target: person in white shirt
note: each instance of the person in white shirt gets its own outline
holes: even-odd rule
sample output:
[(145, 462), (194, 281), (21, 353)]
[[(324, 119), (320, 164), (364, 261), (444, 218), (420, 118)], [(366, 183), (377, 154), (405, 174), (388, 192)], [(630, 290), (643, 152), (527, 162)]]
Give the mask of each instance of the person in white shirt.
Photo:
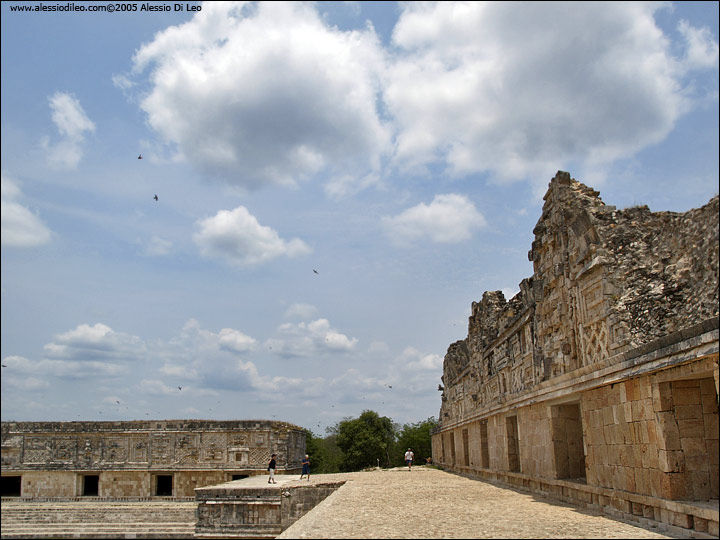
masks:
[(405, 454), (405, 461), (408, 467), (408, 470), (411, 470), (412, 462), (413, 462), (414, 454), (411, 449), (412, 448), (408, 448), (407, 452)]

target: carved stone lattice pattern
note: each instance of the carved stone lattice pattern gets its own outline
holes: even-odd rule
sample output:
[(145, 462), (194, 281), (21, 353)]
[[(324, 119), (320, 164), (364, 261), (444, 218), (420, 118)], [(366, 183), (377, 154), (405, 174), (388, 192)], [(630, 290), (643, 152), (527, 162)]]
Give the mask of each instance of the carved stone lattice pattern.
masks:
[(265, 465), (270, 457), (268, 449), (256, 448), (250, 449), (249, 461), (250, 459), (250, 465)]
[(226, 460), (227, 444), (227, 433), (211, 433), (203, 433), (202, 435), (201, 460), (205, 462), (221, 462)]
[(50, 449), (48, 440), (44, 437), (26, 437), (23, 455), (23, 463), (43, 463), (48, 461), (50, 457)]
[(607, 358), (608, 355), (607, 346), (608, 341), (605, 321), (601, 320), (592, 324), (586, 325), (582, 331), (583, 362), (587, 365), (597, 362), (602, 359)]
[(197, 463), (199, 459), (200, 447), (200, 438), (199, 434), (183, 433), (178, 433), (176, 436), (176, 442), (175, 455), (176, 463), (182, 464), (186, 463), (190, 464)]

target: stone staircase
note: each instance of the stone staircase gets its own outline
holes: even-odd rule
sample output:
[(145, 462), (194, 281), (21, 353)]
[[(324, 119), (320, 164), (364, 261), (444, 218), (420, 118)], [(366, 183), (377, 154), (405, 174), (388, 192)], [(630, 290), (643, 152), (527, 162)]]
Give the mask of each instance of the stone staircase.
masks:
[(3, 499), (1, 511), (1, 539), (38, 539), (42, 538), (67, 539), (111, 539), (123, 538), (146, 539), (187, 539), (194, 538), (197, 504), (193, 501), (134, 501), (130, 502), (110, 501), (88, 501), (42, 502)]

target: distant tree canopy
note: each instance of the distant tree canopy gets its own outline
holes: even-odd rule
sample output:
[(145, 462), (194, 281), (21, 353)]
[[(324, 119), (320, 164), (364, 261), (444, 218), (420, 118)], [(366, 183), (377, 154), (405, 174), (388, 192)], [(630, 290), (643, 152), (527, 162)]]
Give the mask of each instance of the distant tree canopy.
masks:
[(337, 445), (343, 452), (343, 459), (340, 467), (342, 471), (357, 471), (369, 467), (376, 467), (379, 463), (389, 467), (392, 462), (390, 455), (394, 450), (396, 434), (392, 420), (387, 417), (382, 417), (373, 411), (366, 410), (356, 419), (344, 419), (336, 425)]
[(366, 410), (357, 418), (349, 417), (326, 429), (327, 434), (324, 438), (315, 435), (310, 430), (306, 430), (306, 453), (310, 456), (312, 474), (358, 471), (365, 468), (378, 466), (389, 467), (404, 465), (404, 454), (407, 449), (412, 447), (417, 465), (425, 463), (425, 458), (432, 456), (430, 432), (438, 424), (434, 417), (419, 422), (406, 424), (401, 427), (387, 417), (382, 417), (374, 411)]
[(427, 420), (415, 423), (405, 424), (400, 431), (397, 438), (397, 447), (400, 455), (394, 461), (400, 465), (404, 464), (404, 453), (409, 447), (413, 450), (415, 464), (421, 464), (425, 463), (425, 459), (432, 456), (431, 438), (430, 431), (439, 424), (434, 417), (427, 418)]
[(343, 458), (343, 454), (337, 445), (337, 435), (331, 434), (323, 438), (317, 437), (310, 431), (306, 429), (306, 452), (309, 456), (311, 464), (311, 473), (315, 474), (326, 473), (335, 473), (340, 472), (340, 468)]

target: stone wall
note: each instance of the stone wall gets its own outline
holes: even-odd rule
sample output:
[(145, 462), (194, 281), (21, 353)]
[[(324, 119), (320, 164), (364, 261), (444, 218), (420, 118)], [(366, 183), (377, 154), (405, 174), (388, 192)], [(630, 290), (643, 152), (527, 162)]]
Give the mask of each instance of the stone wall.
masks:
[[(604, 204), (595, 191), (560, 171), (550, 183), (529, 255), (535, 273), (520, 283), (520, 292), (508, 302), (500, 291), (484, 293), (480, 302), (473, 302), (466, 339), (451, 344), (444, 359), (440, 425), (433, 435), (433, 461), (450, 469), (517, 484), (574, 493), (575, 502), (599, 503), (611, 492), (615, 511), (694, 527), (691, 513), (670, 510), (667, 501), (718, 501), (718, 196), (701, 208), (684, 213), (650, 212), (646, 206), (620, 210)], [(695, 515), (699, 529), (717, 527), (717, 518)]]
[(299, 485), (263, 487), (249, 487), (241, 481), (237, 481), (214, 486), (196, 489), (196, 499), (198, 504), (195, 538), (274, 538), (345, 483), (343, 482), (322, 482), (307, 486)]
[(278, 473), (299, 472), (305, 451), (305, 435), (302, 428), (283, 422), (259, 421), (177, 421), (88, 422), (2, 422), (2, 474), (5, 494), (5, 482), (21, 477), (20, 494), (24, 497), (62, 497), (93, 496), (113, 498), (164, 496), (193, 497), (195, 487), (225, 482), (235, 476), (264, 474), (271, 453), (277, 453)]

